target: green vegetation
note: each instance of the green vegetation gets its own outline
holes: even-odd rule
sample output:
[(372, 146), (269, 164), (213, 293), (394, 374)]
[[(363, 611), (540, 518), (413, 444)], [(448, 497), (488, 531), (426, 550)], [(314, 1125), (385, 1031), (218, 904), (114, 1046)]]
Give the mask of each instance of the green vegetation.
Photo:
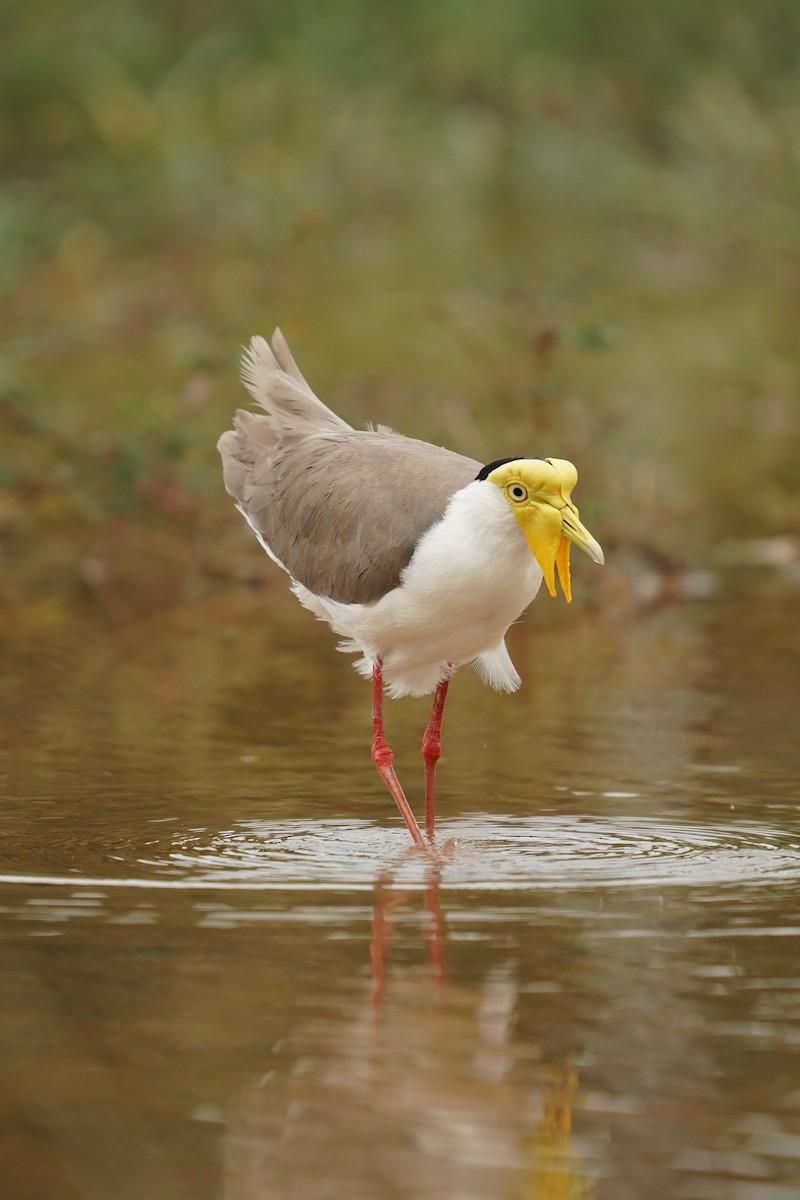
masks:
[(586, 521), (604, 542), (634, 536), (701, 564), (720, 538), (797, 532), (800, 525), (797, 316), (800, 293), (800, 8), (790, 0), (653, 0), (509, 0), (503, 3), (343, 0), (339, 3), (193, 0), (6, 0), (0, 54), (0, 298), (4, 333), (0, 377), (0, 621), (60, 622), (85, 601), (121, 617), (198, 591), (210, 579), (259, 567), (243, 544), (221, 486), (213, 443), (243, 395), (236, 381), (239, 345), (281, 323), (314, 387), (353, 421), (377, 419), (483, 457), (530, 449), (575, 458)]

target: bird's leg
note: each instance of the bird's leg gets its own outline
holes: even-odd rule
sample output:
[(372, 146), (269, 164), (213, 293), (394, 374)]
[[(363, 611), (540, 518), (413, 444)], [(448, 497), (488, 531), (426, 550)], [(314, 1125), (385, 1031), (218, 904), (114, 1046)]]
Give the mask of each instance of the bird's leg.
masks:
[(435, 819), (435, 780), (436, 766), (441, 754), (441, 728), (443, 712), (449, 686), (450, 678), (443, 678), (437, 685), (427, 726), (423, 738), (421, 751), (425, 764), (426, 829), (429, 839), (433, 839)]
[(383, 683), (381, 658), (374, 660), (372, 677), (373, 689), (373, 728), (372, 759), (396, 803), (417, 846), (426, 849), (426, 844), (416, 820), (393, 768), (394, 753), (385, 742), (383, 727)]

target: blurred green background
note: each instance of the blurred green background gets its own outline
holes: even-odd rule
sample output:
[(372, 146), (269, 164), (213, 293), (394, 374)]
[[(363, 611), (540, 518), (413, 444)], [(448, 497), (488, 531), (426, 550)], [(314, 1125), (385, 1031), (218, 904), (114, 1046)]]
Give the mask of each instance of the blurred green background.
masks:
[(244, 395), (237, 381), (239, 346), (280, 323), (313, 387), (355, 424), (374, 419), (486, 459), (519, 452), (572, 457), (582, 473), (578, 501), (589, 528), (611, 548), (636, 540), (698, 566), (711, 561), (723, 541), (796, 535), (800, 527), (797, 316), (800, 297), (800, 10), (795, 0), (552, 0), (275, 3), (270, 0), (5, 0), (0, 55), (0, 275), (3, 339), (0, 373), (0, 630), (38, 633), (85, 615), (125, 619), (265, 570), (222, 490), (214, 443)]

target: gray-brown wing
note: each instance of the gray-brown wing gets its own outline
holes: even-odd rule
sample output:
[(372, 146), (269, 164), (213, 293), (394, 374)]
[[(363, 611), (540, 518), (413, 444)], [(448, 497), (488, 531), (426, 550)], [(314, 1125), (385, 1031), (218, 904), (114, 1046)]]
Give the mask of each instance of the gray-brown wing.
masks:
[(244, 412), (237, 413), (237, 432), (226, 433), (220, 441), (226, 484), (274, 555), (296, 580), (313, 592), (349, 604), (376, 600), (397, 585), (421, 535), (442, 516), (451, 494), (475, 479), (481, 464), (447, 450), (393, 433), (348, 430), (333, 434), (309, 435), (283, 453), (271, 449), (265, 428), (263, 444), (258, 441), (263, 418)]

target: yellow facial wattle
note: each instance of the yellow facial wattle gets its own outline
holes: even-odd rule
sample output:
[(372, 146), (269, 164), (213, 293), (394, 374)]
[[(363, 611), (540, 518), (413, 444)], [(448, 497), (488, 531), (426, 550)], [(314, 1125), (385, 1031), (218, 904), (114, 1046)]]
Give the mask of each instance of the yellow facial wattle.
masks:
[(571, 589), (569, 555), (570, 543), (574, 542), (596, 562), (603, 563), (604, 557), (600, 546), (580, 521), (578, 510), (571, 500), (571, 491), (577, 481), (577, 472), (572, 462), (556, 459), (518, 459), (500, 465), (486, 478), (501, 489), (525, 537), (527, 543), (542, 570), (544, 581), (551, 596), (556, 596), (555, 578), (557, 574), (567, 602), (571, 602)]
[[(559, 580), (566, 600), (570, 604), (572, 598), (569, 556), (570, 552), (570, 542), (562, 533), (556, 552), (556, 564)], [(554, 588), (549, 588), (551, 596), (555, 594)]]

